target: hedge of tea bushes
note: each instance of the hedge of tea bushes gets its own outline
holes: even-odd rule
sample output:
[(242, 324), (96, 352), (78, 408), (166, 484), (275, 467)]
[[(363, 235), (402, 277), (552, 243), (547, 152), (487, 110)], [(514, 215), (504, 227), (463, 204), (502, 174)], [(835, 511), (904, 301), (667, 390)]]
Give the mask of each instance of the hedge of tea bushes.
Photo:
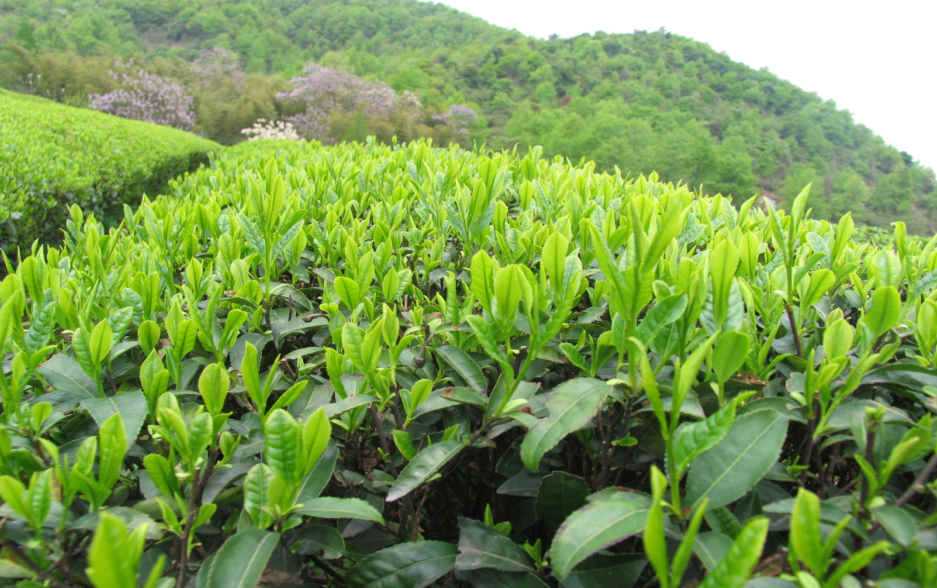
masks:
[(369, 144), (334, 147), (270, 141), (232, 147), (206, 168), (173, 181), (170, 194), (125, 210), (124, 223), (107, 231), (97, 218), (72, 206), (62, 247), (41, 247), (0, 282), (2, 424), (0, 438), (2, 581), (5, 585), (251, 587), (257, 585), (378, 587), (469, 586), (552, 587), (661, 586), (745, 587), (934, 586), (937, 545), (933, 411), (937, 410), (936, 239), (910, 240), (899, 223), (885, 249), (857, 241), (849, 215), (835, 225), (810, 219), (806, 189), (784, 213), (755, 202), (702, 197), (682, 186), (594, 173), (592, 167), (512, 153), (477, 153), (417, 143), (394, 147)]
[(0, 248), (13, 255), (18, 245), (27, 250), (35, 239), (54, 240), (60, 238), (59, 229), (67, 216), (67, 208), (73, 204), (97, 215), (100, 221), (111, 221), (115, 211), (119, 220), (122, 203), (136, 204), (143, 193), (155, 193), (174, 177), (208, 162), (208, 154), (218, 148), (218, 144), (170, 128), (123, 119), (84, 109), (70, 107), (39, 98), (0, 90)]

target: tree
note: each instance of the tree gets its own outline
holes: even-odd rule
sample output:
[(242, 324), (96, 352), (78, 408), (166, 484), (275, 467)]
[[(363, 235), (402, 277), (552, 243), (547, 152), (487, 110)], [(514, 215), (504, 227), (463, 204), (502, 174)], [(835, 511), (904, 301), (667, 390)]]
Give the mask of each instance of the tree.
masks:
[(898, 166), (890, 173), (878, 179), (870, 203), (870, 207), (877, 212), (892, 213), (906, 212), (914, 205), (913, 176), (910, 168), (902, 164)]
[(89, 97), (90, 108), (125, 118), (169, 126), (182, 130), (191, 130), (195, 125), (196, 119), (193, 107), (193, 99), (179, 84), (141, 69), (132, 74), (122, 74), (116, 77), (120, 80), (122, 87), (114, 91)]
[(35, 38), (32, 26), (25, 22), (17, 31), (13, 39), (14, 42), (29, 51), (34, 52), (38, 50), (38, 45)]
[(353, 115), (351, 124), (346, 129), (342, 137), (342, 141), (349, 141), (364, 142), (370, 133), (366, 117), (362, 109)]

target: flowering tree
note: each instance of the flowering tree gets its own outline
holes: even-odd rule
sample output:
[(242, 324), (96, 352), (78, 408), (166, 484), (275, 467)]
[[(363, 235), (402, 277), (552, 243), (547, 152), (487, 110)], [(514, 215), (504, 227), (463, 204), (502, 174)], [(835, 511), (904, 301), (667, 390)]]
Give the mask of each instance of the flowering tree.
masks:
[(433, 115), (433, 120), (450, 126), (458, 135), (467, 134), (470, 126), (478, 120), (478, 115), (473, 109), (461, 104), (452, 104), (447, 113), (440, 115)]
[(291, 80), (293, 87), (291, 91), (278, 94), (277, 100), (298, 103), (304, 107), (303, 111), (286, 118), (293, 123), (301, 134), (328, 142), (329, 120), (332, 115), (352, 115), (360, 111), (368, 118), (388, 115), (396, 108), (397, 96), (393, 89), (381, 82), (368, 82), (348, 72), (329, 68), (310, 62), (303, 69), (303, 76), (296, 77)]
[(245, 75), (241, 68), (240, 59), (236, 53), (221, 47), (216, 47), (201, 51), (192, 64), (191, 71), (197, 82), (203, 87), (216, 87), (222, 84), (225, 79), (229, 79), (237, 92), (243, 88)]
[(114, 91), (89, 96), (90, 108), (122, 117), (168, 126), (187, 131), (192, 129), (197, 121), (193, 108), (193, 98), (178, 84), (160, 76), (148, 73), (141, 69), (132, 74), (112, 74), (122, 87)]

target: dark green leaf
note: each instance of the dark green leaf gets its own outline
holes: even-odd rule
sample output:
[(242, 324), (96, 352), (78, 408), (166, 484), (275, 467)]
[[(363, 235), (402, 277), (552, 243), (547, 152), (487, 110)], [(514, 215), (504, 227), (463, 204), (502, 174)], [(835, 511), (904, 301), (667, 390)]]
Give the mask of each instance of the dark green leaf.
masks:
[(877, 367), (867, 372), (861, 381), (862, 385), (879, 385), (894, 388), (914, 390), (922, 390), (925, 385), (937, 388), (937, 369), (924, 367), (914, 363), (895, 363)]
[(715, 447), (704, 453), (693, 461), (688, 478), (686, 494), (686, 506), (695, 506), (704, 498), (709, 498), (709, 509), (726, 505), (741, 497), (753, 488), (777, 460), (786, 436), (788, 421), (772, 410), (762, 410), (745, 415), (736, 419), (727, 437)]
[(735, 539), (741, 530), (741, 524), (733, 513), (724, 507), (717, 507), (708, 510), (704, 518), (712, 530), (728, 537), (730, 541)]
[(712, 572), (728, 552), (731, 547), (733, 542), (731, 538), (719, 532), (712, 531), (708, 532), (699, 533), (695, 539), (694, 552), (703, 564), (707, 571)]
[(586, 504), (586, 498), (591, 492), (590, 488), (582, 478), (563, 472), (555, 472), (542, 479), (537, 493), (535, 510), (536, 514), (554, 528), (558, 528), (567, 517)]
[(611, 390), (605, 381), (585, 378), (579, 378), (563, 383), (548, 394), (548, 404), (550, 411), (550, 416), (540, 421), (527, 434), (521, 446), (521, 455), (525, 465), (532, 472), (538, 472), (541, 458), (567, 435), (576, 431), (587, 425), (598, 411)]
[(572, 514), (558, 530), (549, 553), (554, 575), (561, 580), (566, 578), (577, 564), (594, 553), (623, 540), (641, 531), (644, 527), (650, 507), (650, 501), (644, 496), (628, 493), (618, 493), (609, 498), (591, 503)]
[(443, 345), (435, 349), (445, 362), (449, 364), (459, 374), (469, 387), (479, 392), (486, 392), (488, 382), (477, 363), (464, 351), (460, 348), (449, 345)]
[(899, 544), (905, 547), (911, 547), (918, 539), (918, 530), (914, 518), (907, 512), (903, 509), (895, 506), (883, 506), (872, 511), (875, 519), (879, 521), (888, 534)]
[(546, 583), (539, 579), (536, 574), (529, 572), (507, 572), (491, 569), (473, 569), (457, 573), (470, 583), (473, 588), (548, 588)]
[(387, 502), (393, 502), (404, 496), (419, 486), (459, 453), (466, 446), (460, 441), (454, 440), (437, 443), (420, 451), (401, 473), (397, 480), (391, 488), (386, 498)]
[(339, 531), (333, 527), (322, 525), (311, 525), (304, 528), (300, 534), (298, 540), (298, 546), (295, 551), (300, 554), (306, 554), (318, 552), (322, 552), (323, 559), (335, 559), (341, 556), (345, 549), (345, 543)]
[(526, 572), (533, 571), (529, 556), (508, 538), (483, 523), (470, 519), (460, 517), (459, 522), (460, 532), (458, 549), (459, 553), (455, 562), (456, 569), (465, 570), (487, 568), (508, 572)]
[(366, 557), (358, 564), (349, 570), (346, 579), (349, 588), (423, 588), (454, 569), (457, 549), (455, 545), (436, 541), (422, 541), (415, 543), (405, 543), (384, 549)]
[(238, 478), (245, 475), (249, 471), (253, 464), (247, 463), (234, 464), (230, 467), (216, 470), (209, 479), (205, 486), (202, 497), (203, 504), (212, 503), (221, 491), (229, 484)]
[(595, 554), (574, 568), (570, 575), (562, 582), (566, 588), (631, 588), (640, 576), (647, 563), (647, 558), (642, 554)]
[(128, 449), (133, 445), (148, 413), (148, 408), (146, 399), (141, 391), (136, 391), (103, 398), (90, 398), (81, 401), (80, 405), (89, 412), (99, 426), (114, 414), (120, 414), (124, 424), (124, 430)]
[(533, 474), (523, 468), (521, 471), (504, 482), (497, 490), (498, 494), (535, 498), (541, 482), (545, 475), (539, 474)]
[(333, 474), (338, 455), (338, 450), (334, 442), (330, 442), (329, 446), (318, 460), (313, 468), (305, 478), (302, 485), (297, 499), (297, 503), (304, 503), (318, 497), (327, 485)]
[(97, 387), (93, 380), (85, 374), (78, 362), (65, 354), (57, 354), (40, 366), (37, 370), (45, 379), (52, 388), (73, 394), (81, 398), (98, 398)]
[(348, 518), (374, 521), (383, 524), (384, 520), (380, 513), (366, 501), (356, 498), (318, 497), (305, 502), (294, 511), (299, 514), (320, 518), (339, 519)]

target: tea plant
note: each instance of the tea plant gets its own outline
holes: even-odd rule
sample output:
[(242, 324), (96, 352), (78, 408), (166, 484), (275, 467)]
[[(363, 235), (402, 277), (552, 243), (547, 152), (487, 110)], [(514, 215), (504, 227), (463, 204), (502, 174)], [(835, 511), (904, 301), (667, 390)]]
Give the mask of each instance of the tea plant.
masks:
[(2, 582), (24, 586), (250, 587), (255, 585), (402, 586), (753, 586), (932, 586), (937, 577), (933, 413), (937, 406), (937, 240), (912, 241), (898, 223), (888, 249), (856, 241), (848, 214), (836, 225), (810, 219), (806, 189), (787, 212), (697, 194), (652, 178), (627, 179), (532, 155), (439, 150), (424, 142), (395, 147), (356, 144), (327, 149), (305, 143), (259, 141), (228, 150), (212, 166), (172, 183), (174, 195), (145, 201), (108, 232), (97, 219), (72, 206), (61, 248), (36, 247), (0, 282), (2, 516)]
[(136, 203), (145, 191), (154, 192), (162, 188), (168, 179), (208, 162), (207, 154), (220, 146), (215, 143), (172, 129), (117, 118), (88, 110), (64, 106), (44, 99), (0, 91), (0, 248), (13, 256), (17, 246), (27, 248), (36, 238), (55, 239), (59, 237), (58, 227), (64, 224), (69, 206), (76, 204), (86, 211), (94, 211), (100, 221), (111, 221), (115, 213), (119, 221), (122, 203)]

